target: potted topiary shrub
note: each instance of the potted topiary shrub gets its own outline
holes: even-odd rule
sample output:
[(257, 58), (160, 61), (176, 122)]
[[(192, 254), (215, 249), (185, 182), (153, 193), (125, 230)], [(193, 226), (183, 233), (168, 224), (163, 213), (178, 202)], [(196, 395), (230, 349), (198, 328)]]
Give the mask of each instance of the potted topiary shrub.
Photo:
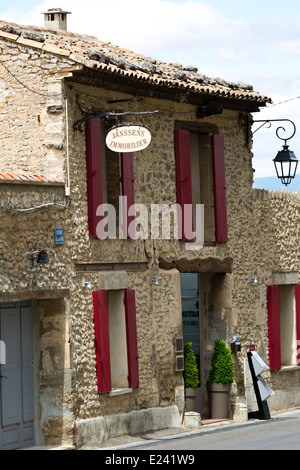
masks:
[(195, 354), (192, 348), (192, 342), (186, 342), (184, 348), (184, 370), (183, 374), (185, 389), (186, 411), (196, 411), (196, 404), (198, 391), (199, 379), (199, 374)]
[(207, 383), (209, 397), (210, 413), (210, 417), (213, 419), (224, 419), (228, 418), (228, 410), (229, 396), (232, 384), (234, 380), (234, 367), (230, 349), (226, 345), (225, 341), (220, 339), (216, 339), (213, 354), (211, 361), (211, 368)]

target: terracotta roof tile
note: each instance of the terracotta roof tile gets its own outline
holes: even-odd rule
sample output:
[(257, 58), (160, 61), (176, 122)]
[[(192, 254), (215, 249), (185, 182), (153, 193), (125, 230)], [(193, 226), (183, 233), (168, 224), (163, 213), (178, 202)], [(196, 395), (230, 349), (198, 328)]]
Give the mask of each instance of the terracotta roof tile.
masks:
[(56, 177), (57, 178), (51, 177), (47, 177), (43, 175), (38, 175), (20, 174), (0, 173), (0, 183), (6, 182), (19, 183), (17, 182), (28, 183), (45, 183), (64, 184), (64, 182), (62, 178)]
[(218, 78), (211, 78), (199, 73), (196, 67), (191, 66), (185, 67), (176, 63), (167, 64), (101, 40), (93, 37), (67, 32), (32, 26), (22, 26), (0, 20), (0, 38), (7, 40), (16, 41), (26, 45), (47, 51), (56, 55), (64, 56), (85, 67), (120, 75), (125, 76), (134, 80), (146, 82), (162, 88), (170, 88), (185, 89), (193, 93), (215, 95), (228, 99), (252, 102), (261, 106), (271, 102), (271, 99), (254, 91), (252, 86), (241, 82), (234, 83)]

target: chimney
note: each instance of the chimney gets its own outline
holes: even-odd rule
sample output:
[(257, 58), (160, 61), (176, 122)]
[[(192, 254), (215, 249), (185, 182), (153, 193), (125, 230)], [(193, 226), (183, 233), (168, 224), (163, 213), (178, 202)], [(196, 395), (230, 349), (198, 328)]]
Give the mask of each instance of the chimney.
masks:
[(60, 8), (51, 8), (53, 9), (48, 9), (48, 11), (47, 12), (43, 12), (44, 16), (44, 24), (45, 28), (50, 28), (56, 30), (60, 30), (67, 31), (67, 15), (71, 13), (71, 12), (64, 11)]

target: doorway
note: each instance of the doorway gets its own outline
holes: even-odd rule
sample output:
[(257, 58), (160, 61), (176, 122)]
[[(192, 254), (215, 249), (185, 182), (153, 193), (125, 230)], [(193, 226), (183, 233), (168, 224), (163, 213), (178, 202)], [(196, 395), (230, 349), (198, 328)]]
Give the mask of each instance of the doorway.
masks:
[(195, 354), (199, 373), (198, 399), (197, 408), (195, 411), (202, 412), (203, 405), (201, 377), (201, 320), (199, 294), (199, 273), (180, 273), (181, 287), (182, 317), (182, 322), (183, 340), (184, 344), (187, 342), (192, 342), (192, 348)]
[(0, 364), (0, 450), (9, 450), (31, 446), (34, 444), (34, 399), (33, 376), (33, 336), (32, 313), (32, 306), (30, 302), (20, 302), (18, 303), (0, 304), (0, 339), (5, 343), (6, 355), (6, 364)]

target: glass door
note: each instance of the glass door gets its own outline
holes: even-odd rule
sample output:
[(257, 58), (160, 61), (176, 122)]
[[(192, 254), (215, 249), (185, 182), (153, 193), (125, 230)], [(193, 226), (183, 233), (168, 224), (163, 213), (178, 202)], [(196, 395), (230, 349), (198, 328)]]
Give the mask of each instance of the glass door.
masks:
[(181, 279), (182, 314), (183, 330), (183, 338), (184, 344), (187, 342), (192, 342), (192, 347), (196, 357), (199, 373), (199, 387), (201, 387), (200, 358), (200, 328), (199, 305), (199, 275), (196, 273), (181, 273), (180, 277)]

